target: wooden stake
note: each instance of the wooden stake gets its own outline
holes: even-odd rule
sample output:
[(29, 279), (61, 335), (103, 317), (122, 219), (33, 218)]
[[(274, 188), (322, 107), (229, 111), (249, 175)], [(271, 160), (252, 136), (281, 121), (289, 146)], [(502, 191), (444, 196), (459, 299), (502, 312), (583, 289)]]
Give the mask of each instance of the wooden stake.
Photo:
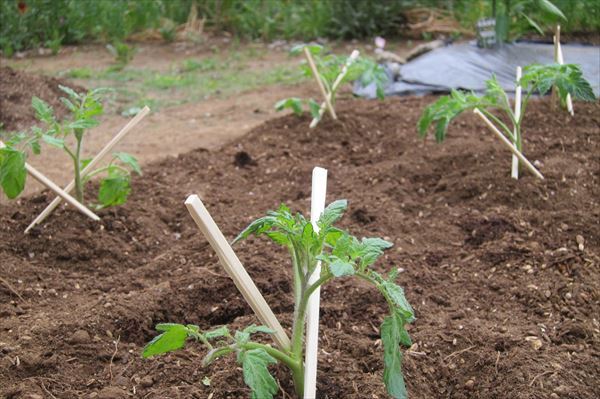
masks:
[[(570, 93), (568, 93), (566, 99), (566, 101), (567, 109), (571, 116), (574, 116), (574, 112), (572, 98)], [(561, 66), (562, 65), (564, 64), (564, 60), (562, 51), (562, 47), (559, 40), (556, 43), (557, 50), (558, 62)]]
[(279, 347), (285, 350), (289, 350), (291, 346), (289, 338), (283, 329), (278, 320), (241, 263), (233, 250), (212, 218), (200, 199), (197, 195), (190, 195), (185, 202), (187, 208), (198, 227), (204, 235), (217, 255), (223, 267), (245, 299), (256, 314), (261, 323), (274, 331), (273, 337)]
[[(28, 173), (36, 180), (58, 195), (62, 198), (68, 203), (90, 218), (95, 221), (99, 221), (101, 219), (99, 217), (58, 186), (45, 176), (27, 163), (25, 163), (25, 168)], [(4, 143), (0, 140), (0, 149), (5, 147)]]
[[(126, 135), (135, 126), (151, 111), (146, 105), (142, 110), (121, 129), (113, 138), (90, 162), (81, 172), (82, 176), (92, 170)], [(36, 217), (26, 229), (24, 233), (28, 233), (32, 228), (46, 219), (61, 202), (61, 198), (57, 197)], [(64, 191), (68, 192), (72, 191), (75, 185), (75, 181), (73, 179), (64, 189)]]
[[(328, 95), (330, 100), (332, 99), (333, 93), (335, 93), (348, 71), (351, 64), (358, 58), (359, 54), (359, 50), (354, 50), (346, 62), (341, 72), (337, 77), (332, 86), (331, 91)], [(319, 112), (319, 118), (313, 118), (309, 127), (312, 128), (316, 127), (323, 115), (327, 106), (326, 102), (323, 102), (320, 107)]]
[[(517, 86), (515, 92), (515, 101), (514, 116), (517, 121), (519, 120), (521, 112), (521, 107), (522, 87), (518, 82), (520, 81), (522, 74), (522, 70), (520, 66), (518, 66), (516, 72), (516, 76)], [(514, 153), (512, 156), (512, 163), (511, 176), (514, 180), (519, 178), (519, 161), (517, 156)], [(517, 130), (515, 127), (513, 134), (515, 139), (514, 144), (516, 147), (518, 138), (517, 137)]]
[(544, 178), (542, 174), (529, 161), (496, 127), (479, 109), (475, 108), (473, 112), (479, 116), (486, 124), (492, 131), (511, 151), (514, 154), (518, 157), (520, 161), (524, 163), (527, 168), (539, 178), (543, 180)]
[[(312, 399), (316, 397), (316, 381), (317, 375), (318, 353), (319, 319), (320, 293), (320, 287), (313, 292), (309, 298), (307, 308), (307, 322), (305, 363), (304, 386), (304, 399)], [(325, 207), (327, 179), (327, 170), (316, 166), (313, 170), (312, 181), (311, 210), (311, 221), (314, 231), (318, 233), (319, 229), (317, 223)], [(319, 261), (309, 279), (309, 285), (313, 284), (319, 279), (321, 272), (321, 265)]]
[(331, 96), (329, 96), (324, 86), (311, 54), (308, 48), (304, 46), (304, 53), (307, 59), (309, 65), (316, 80), (320, 90), (325, 100), (326, 104), (331, 116), (335, 120), (337, 120), (337, 116), (331, 102)]
[[(558, 64), (559, 62), (558, 54), (559, 50), (558, 51), (558, 46), (560, 42), (560, 25), (556, 25), (555, 35), (553, 36), (554, 46), (554, 63)], [(558, 101), (558, 97), (557, 90), (555, 86), (552, 87), (551, 96), (551, 106), (553, 110), (556, 110), (556, 106)]]

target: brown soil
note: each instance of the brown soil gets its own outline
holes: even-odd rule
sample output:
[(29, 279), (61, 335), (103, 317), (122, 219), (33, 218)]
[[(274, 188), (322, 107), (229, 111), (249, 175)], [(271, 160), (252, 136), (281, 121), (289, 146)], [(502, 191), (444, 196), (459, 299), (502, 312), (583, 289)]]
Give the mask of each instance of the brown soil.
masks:
[(65, 93), (59, 89), (59, 85), (66, 85), (78, 91), (85, 90), (80, 87), (75, 86), (62, 80), (50, 77), (30, 74), (26, 72), (13, 70), (11, 67), (0, 67), (0, 126), (7, 131), (14, 131), (26, 129), (37, 123), (35, 116), (35, 112), (31, 105), (32, 96), (34, 95), (45, 101), (54, 108), (57, 115), (60, 118), (64, 117), (68, 111), (59, 99), (60, 97), (64, 97)]
[[(50, 199), (46, 193), (22, 199), (0, 210), (0, 394), (8, 398), (237, 398), (249, 395), (233, 359), (220, 360), (207, 369), (199, 365), (205, 351), (199, 346), (148, 361), (139, 357), (143, 345), (154, 336), (153, 325), (165, 321), (195, 323), (204, 328), (227, 323), (237, 327), (256, 321), (183, 206), (187, 194), (198, 193), (227, 237), (232, 237), (250, 221), (283, 202), (304, 213), (309, 208), (311, 169), (318, 164), (329, 169), (328, 200), (347, 197), (351, 207), (342, 225), (355, 234), (384, 236), (396, 243), (376, 268), (402, 267), (399, 279), (418, 316), (410, 331), (416, 345), (404, 356), (404, 370), (411, 398), (599, 398), (600, 352), (600, 277), (599, 174), (600, 108), (598, 104), (576, 104), (576, 119), (552, 111), (545, 103), (533, 103), (525, 121), (526, 154), (538, 163), (547, 180), (541, 181), (526, 173), (519, 182), (509, 178), (510, 155), (472, 115), (453, 123), (448, 140), (442, 145), (419, 141), (414, 125), (428, 98), (400, 98), (383, 102), (353, 101), (339, 104), (340, 122), (325, 120), (314, 130), (308, 130), (308, 118), (282, 117), (268, 121), (238, 140), (214, 151), (197, 150), (148, 165), (144, 177), (136, 178), (132, 198), (125, 206), (100, 212), (103, 221), (96, 225), (68, 208), (59, 211), (28, 237), (21, 232)], [(341, 279), (323, 288), (318, 390), (322, 398), (386, 398), (382, 382), (382, 350), (377, 334), (386, 306), (372, 288), (352, 279)], [(289, 262), (284, 251), (263, 239), (250, 239), (235, 250), (285, 327), (289, 328), (292, 309)], [(273, 369), (285, 393), (293, 393), (288, 372), (280, 366)], [(202, 384), (204, 376), (210, 377), (210, 386)]]

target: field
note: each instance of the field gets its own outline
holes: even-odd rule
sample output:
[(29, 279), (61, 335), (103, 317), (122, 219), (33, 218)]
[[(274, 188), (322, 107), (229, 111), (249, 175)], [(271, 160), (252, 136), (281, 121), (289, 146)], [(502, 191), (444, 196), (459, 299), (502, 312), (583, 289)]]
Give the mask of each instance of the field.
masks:
[[(348, 81), (336, 92), (332, 84), (354, 48), (361, 51), (348, 80), (382, 77), (376, 58), (392, 69), (416, 46), (437, 37), (446, 43), (472, 38), (474, 22), (494, 11), (499, 41), (523, 37), (544, 38), (562, 20), (564, 39), (599, 44), (597, 10), (590, 1), (540, 0), (513, 3), (476, 0), (361, 3), (333, 0), (266, 1), (262, 0), (131, 0), (82, 3), (74, 0), (23, 0), (0, 3), (0, 139), (10, 147), (0, 149), (0, 399), (134, 398), (270, 399), (302, 398), (305, 317), (299, 307), (311, 283), (306, 272), (320, 260), (324, 266), (319, 278), (332, 280), (321, 288), (316, 398), (310, 399), (596, 399), (600, 395), (600, 104), (574, 64), (524, 68), (523, 97), (527, 108), (522, 121), (512, 113), (513, 98), (491, 79), (485, 96), (459, 94), (391, 97), (373, 101), (354, 97)], [(346, 198), (349, 206), (338, 227), (359, 237), (382, 237), (369, 242), (351, 240), (324, 222), (270, 236), (285, 246), (254, 236), (234, 244), (234, 250), (295, 345), (277, 351), (267, 330), (244, 338), (243, 328), (261, 322), (227, 273), (219, 256), (193, 221), (183, 201), (197, 193), (229, 242), (252, 222), (283, 204), (307, 216), (311, 210), (311, 174), (317, 165), (328, 170), (327, 203)], [(70, 192), (101, 218), (95, 222), (64, 203), (28, 233), (23, 232), (55, 196), (30, 177), (17, 199), (7, 199), (18, 184), (18, 131), (31, 130), (27, 162), (63, 187), (120, 129), (146, 106), (152, 110), (116, 148), (119, 152), (100, 174), (82, 172), (85, 187)], [(511, 153), (472, 111), (480, 108), (519, 148), (522, 131), (525, 156), (545, 175), (541, 180), (523, 167), (518, 181), (510, 177)], [(326, 110), (316, 129), (308, 128), (322, 95), (308, 67), (299, 68), (300, 60), (311, 53), (334, 100), (337, 121)], [(175, 349), (194, 328), (160, 323), (197, 324), (196, 339), (211, 339), (217, 350), (189, 340), (184, 349), (144, 359), (149, 347)], [(81, 92), (103, 88), (104, 113), (95, 122), (96, 98), (66, 97), (62, 84)], [(444, 142), (418, 135), (428, 117), (438, 124), (436, 139), (449, 127)], [(130, 196), (116, 206), (94, 206), (95, 197), (117, 192), (112, 184), (123, 190), (110, 199)], [(574, 116), (558, 107), (555, 96), (566, 97), (566, 87), (576, 101)], [(275, 110), (275, 104), (284, 98), (308, 110)], [(37, 96), (49, 104), (60, 119), (73, 114), (76, 119), (55, 123)], [(294, 55), (292, 49), (314, 39), (324, 46), (311, 45)], [(554, 94), (529, 97), (529, 88), (549, 93), (554, 84)], [(231, 353), (206, 366), (204, 358)], [(49, 129), (36, 131), (41, 119)], [(217, 328), (228, 324), (232, 335)]]
[[(9, 398), (65, 397), (163, 397), (234, 398), (248, 394), (233, 360), (205, 370), (198, 365), (204, 351), (198, 347), (154, 360), (143, 360), (139, 354), (144, 344), (154, 336), (153, 324), (165, 321), (192, 322), (204, 328), (229, 323), (237, 327), (256, 320), (183, 207), (186, 195), (199, 193), (227, 237), (232, 238), (251, 220), (283, 202), (304, 213), (309, 207), (311, 169), (317, 164), (330, 170), (328, 201), (345, 197), (351, 204), (344, 225), (360, 235), (383, 235), (395, 244), (380, 266), (401, 268), (400, 281), (418, 317), (409, 330), (415, 344), (405, 355), (404, 370), (411, 398), (495, 398), (594, 398), (600, 393), (594, 382), (600, 370), (598, 361), (599, 239), (598, 174), (599, 104), (577, 105), (577, 118), (551, 112), (547, 101), (536, 101), (526, 125), (529, 157), (540, 161), (547, 180), (539, 181), (529, 174), (516, 183), (506, 175), (509, 155), (473, 117), (462, 118), (444, 146), (419, 140), (414, 129), (420, 111), (433, 97), (372, 101), (346, 100), (341, 103), (339, 122), (324, 120), (313, 132), (306, 129), (309, 119), (286, 116), (273, 118), (216, 149), (197, 149), (146, 164), (144, 176), (135, 178), (133, 198), (124, 206), (99, 212), (103, 222), (95, 224), (66, 207), (26, 237), (21, 232), (51, 197), (43, 191), (1, 208), (1, 273), (7, 283), (0, 285), (2, 328), (2, 394)], [(383, 398), (381, 347), (378, 330), (384, 305), (366, 286), (341, 279), (323, 290), (318, 389), (322, 398)], [(255, 239), (237, 246), (237, 253), (286, 328), (291, 321), (290, 270), (284, 253), (263, 240)], [(294, 392), (285, 369), (274, 369), (283, 392), (283, 398)]]

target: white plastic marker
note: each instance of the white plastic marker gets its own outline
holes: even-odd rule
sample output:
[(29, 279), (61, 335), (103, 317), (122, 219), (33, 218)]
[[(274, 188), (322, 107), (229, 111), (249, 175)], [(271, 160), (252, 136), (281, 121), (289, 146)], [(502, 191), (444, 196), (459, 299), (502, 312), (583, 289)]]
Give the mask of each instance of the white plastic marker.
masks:
[[(358, 50), (354, 50), (346, 62), (340, 74), (338, 75), (331, 88), (332, 92), (329, 93), (328, 96), (329, 101), (331, 101), (332, 95), (337, 90), (343, 79), (348, 72), (350, 65), (358, 58), (360, 54)], [(309, 127), (312, 128), (316, 127), (323, 115), (327, 106), (327, 102), (323, 102), (320, 107), (319, 112), (319, 118), (313, 118)]]
[(273, 337), (278, 346), (283, 349), (288, 349), (291, 347), (289, 338), (285, 332), (269, 306), (218, 227), (197, 195), (190, 195), (185, 202), (186, 207), (198, 227), (204, 235), (213, 249), (216, 253), (223, 267), (245, 299), (256, 314), (261, 323), (274, 331)]
[(479, 116), (499, 139), (510, 149), (512, 153), (516, 155), (520, 161), (524, 163), (527, 168), (539, 178), (543, 180), (544, 178), (542, 174), (529, 161), (496, 127), (478, 108), (475, 108), (473, 112)]
[[(557, 50), (557, 63), (561, 65), (565, 64), (564, 63), (564, 60), (562, 51), (562, 47), (559, 40), (558, 41), (556, 35), (554, 38), (556, 44)], [(566, 99), (566, 103), (568, 112), (573, 116), (574, 116), (574, 112), (572, 98), (570, 93), (568, 93)]]
[[(517, 86), (515, 92), (515, 101), (514, 116), (516, 120), (519, 120), (521, 111), (521, 107), (522, 87), (518, 82), (520, 81), (522, 74), (522, 70), (519, 65), (516, 70), (516, 76)], [(511, 177), (514, 179), (518, 179), (519, 167), (519, 161), (517, 156), (514, 153), (512, 156), (512, 162)], [(515, 139), (514, 143), (516, 147), (518, 138), (517, 137), (517, 131), (515, 127), (513, 134)]]
[[(94, 168), (122, 139), (132, 128), (136, 125), (151, 111), (146, 105), (142, 110), (121, 129), (113, 138), (89, 163), (80, 173), (84, 175)], [(28, 233), (32, 228), (46, 219), (61, 202), (61, 198), (57, 197), (36, 217), (26, 229), (24, 233)], [(73, 179), (64, 189), (64, 191), (68, 192), (72, 191), (75, 185), (75, 181)]]
[[(90, 218), (95, 221), (99, 221), (101, 219), (99, 217), (58, 186), (45, 176), (27, 163), (25, 163), (25, 167), (27, 172), (36, 180), (58, 195), (68, 203)], [(0, 140), (0, 149), (5, 147), (4, 143)]]
[(321, 79), (320, 75), (309, 50), (307, 47), (304, 47), (304, 53), (307, 59), (309, 65), (316, 80), (322, 95), (324, 97), (327, 108), (329, 111), (331, 116), (334, 120), (338, 118), (331, 102), (332, 97), (326, 90)]
[[(319, 317), (320, 295), (320, 286), (311, 295), (308, 301), (307, 310), (307, 318), (305, 363), (304, 386), (304, 399), (314, 399), (316, 396), (316, 383), (318, 355)], [(324, 210), (325, 206), (327, 183), (327, 170), (319, 167), (314, 167), (312, 177), (311, 210), (310, 216), (314, 231), (318, 233), (319, 229), (317, 223)], [(309, 279), (309, 284), (313, 284), (319, 279), (321, 272), (321, 266), (319, 261)]]

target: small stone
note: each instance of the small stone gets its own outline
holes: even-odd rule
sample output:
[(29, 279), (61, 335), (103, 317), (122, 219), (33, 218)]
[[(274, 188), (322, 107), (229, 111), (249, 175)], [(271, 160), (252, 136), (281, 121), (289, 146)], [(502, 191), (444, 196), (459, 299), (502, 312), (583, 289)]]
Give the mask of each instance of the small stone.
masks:
[(556, 393), (552, 393), (550, 396), (551, 399), (559, 399), (559, 397)]
[(578, 249), (581, 251), (585, 250), (584, 249), (584, 245), (585, 241), (583, 237), (584, 236), (578, 235), (576, 237), (576, 241), (578, 245)]
[(146, 376), (141, 379), (140, 384), (142, 387), (147, 388), (151, 387), (154, 383), (154, 381), (152, 377), (150, 376)]
[(474, 385), (474, 380), (470, 379), (466, 381), (464, 385), (466, 389), (470, 390), (473, 389)]
[(539, 350), (542, 346), (542, 341), (536, 336), (529, 336), (525, 338), (525, 340), (530, 342), (534, 350)]
[(569, 388), (563, 385), (561, 385), (553, 389), (553, 391), (558, 395), (565, 395), (569, 393)]
[(25, 396), (26, 399), (44, 399), (42, 395), (35, 393), (30, 393)]
[(88, 343), (91, 339), (91, 338), (88, 332), (84, 330), (77, 330), (71, 337), (70, 342), (74, 344), (81, 344)]

